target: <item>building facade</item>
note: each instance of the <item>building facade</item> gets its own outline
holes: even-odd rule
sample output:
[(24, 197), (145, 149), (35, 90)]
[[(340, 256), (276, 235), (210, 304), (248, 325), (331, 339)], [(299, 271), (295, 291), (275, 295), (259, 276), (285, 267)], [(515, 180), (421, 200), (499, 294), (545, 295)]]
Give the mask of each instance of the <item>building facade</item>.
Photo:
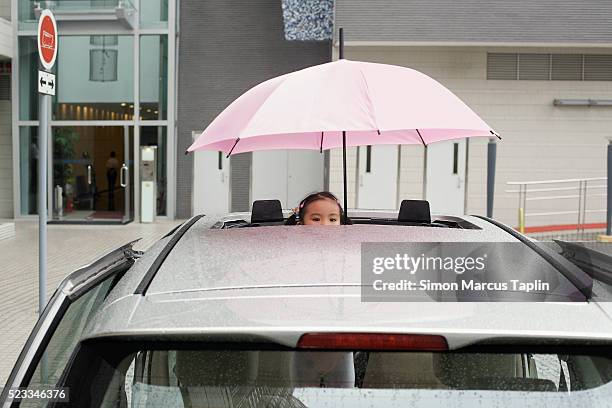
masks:
[[(462, 99), (504, 138), (497, 143), (497, 156), (494, 217), (511, 225), (517, 226), (518, 196), (506, 182), (602, 177), (606, 175), (606, 151), (612, 118), (612, 31), (607, 23), (612, 15), (612, 5), (594, 0), (488, 1), (368, 1), (336, 0), (335, 27), (345, 28), (345, 58), (405, 66), (419, 70), (442, 83)], [(464, 141), (431, 144), (426, 150), (421, 146), (378, 147), (353, 149), (351, 156), (353, 203), (364, 207), (381, 180), (397, 180), (397, 187), (383, 191), (380, 198), (386, 206), (396, 206), (402, 198), (428, 198), (434, 212), (486, 214), (487, 138)], [(548, 194), (560, 199), (531, 201), (526, 204), (532, 213), (557, 213), (531, 218), (528, 222), (541, 225), (576, 223), (577, 215), (569, 212), (578, 210), (577, 185), (565, 184), (566, 191)], [(586, 223), (605, 222), (605, 190), (598, 190), (586, 203)], [(341, 162), (338, 152), (332, 152), (330, 179), (333, 191), (341, 188)], [(371, 157), (369, 171), (364, 170), (368, 153)]]
[(176, 2), (166, 0), (120, 1), (92, 0), (87, 2), (12, 0), (14, 47), (12, 94), (13, 106), (12, 136), (13, 150), (13, 213), (17, 218), (37, 215), (37, 186), (39, 103), (37, 88), (38, 55), (36, 37), (37, 21), (42, 7), (50, 8), (58, 23), (58, 57), (53, 70), (57, 78), (57, 91), (51, 102), (50, 134), (48, 164), (48, 205), (50, 217), (59, 222), (79, 222), (124, 223), (139, 218), (141, 179), (141, 147), (152, 147), (156, 152), (153, 209), (158, 216), (174, 215), (175, 197), (175, 145), (174, 141), (176, 60)]
[[(345, 28), (345, 58), (407, 66), (426, 73), (452, 90), (504, 137), (498, 144), (494, 216), (504, 222), (516, 225), (517, 195), (509, 192), (506, 182), (605, 176), (605, 158), (612, 112), (612, 30), (608, 28), (612, 6), (596, 0), (480, 1), (385, 1), (323, 0), (319, 1), (269, 0), (254, 1), (140, 0), (39, 1), (29, 0), (4, 0), (0, 2), (0, 218), (36, 217), (38, 115), (36, 25), (41, 6), (50, 8), (56, 16), (60, 37), (56, 67), (58, 89), (51, 106), (48, 170), (48, 210), (56, 222), (119, 223), (141, 219), (145, 186), (151, 175), (141, 148), (154, 148), (154, 186), (152, 203), (156, 216), (186, 218), (194, 214), (249, 210), (253, 199), (279, 198), (285, 207), (292, 207), (309, 191), (328, 188), (342, 198), (341, 151), (327, 153), (287, 151), (245, 153), (228, 158), (217, 152), (184, 153), (195, 137), (234, 99), (259, 82), (285, 73), (338, 58), (337, 28)], [(366, 146), (348, 149), (349, 207), (395, 209), (404, 198), (427, 198), (434, 212), (485, 214), (488, 139), (473, 139), (427, 146)], [(547, 212), (553, 204), (557, 212), (575, 210), (575, 202), (530, 202), (531, 211)], [(587, 223), (602, 220), (603, 196), (588, 202)], [(537, 219), (540, 224), (575, 222), (572, 213)]]

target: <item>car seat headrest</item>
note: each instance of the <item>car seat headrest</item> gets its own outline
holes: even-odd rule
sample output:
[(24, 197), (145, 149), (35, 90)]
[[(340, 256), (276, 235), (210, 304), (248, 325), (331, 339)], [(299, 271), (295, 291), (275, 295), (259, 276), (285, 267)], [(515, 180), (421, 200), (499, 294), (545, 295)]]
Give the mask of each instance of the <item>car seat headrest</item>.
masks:
[(400, 210), (398, 216), (398, 222), (404, 222), (431, 223), (431, 218), (429, 202), (425, 200), (402, 200)]
[(280, 201), (275, 199), (276, 200), (257, 200), (253, 202), (251, 217), (251, 223), (274, 222), (280, 222), (284, 221), (281, 203)]

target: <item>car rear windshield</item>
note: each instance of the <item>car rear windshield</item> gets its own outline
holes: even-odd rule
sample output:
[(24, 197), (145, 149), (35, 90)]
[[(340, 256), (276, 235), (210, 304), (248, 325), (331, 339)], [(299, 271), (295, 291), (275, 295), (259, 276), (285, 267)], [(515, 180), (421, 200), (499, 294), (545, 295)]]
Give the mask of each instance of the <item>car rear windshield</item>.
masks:
[(409, 406), (483, 406), (513, 406), (518, 401), (533, 400), (537, 406), (608, 406), (612, 393), (612, 356), (594, 347), (585, 352), (573, 349), (486, 349), (471, 351), (422, 352), (368, 351), (303, 351), (280, 349), (225, 349), (188, 343), (171, 346), (114, 342), (81, 346), (67, 372), (62, 385), (70, 389), (70, 404), (75, 406), (168, 407), (260, 407), (378, 406), (382, 407)]

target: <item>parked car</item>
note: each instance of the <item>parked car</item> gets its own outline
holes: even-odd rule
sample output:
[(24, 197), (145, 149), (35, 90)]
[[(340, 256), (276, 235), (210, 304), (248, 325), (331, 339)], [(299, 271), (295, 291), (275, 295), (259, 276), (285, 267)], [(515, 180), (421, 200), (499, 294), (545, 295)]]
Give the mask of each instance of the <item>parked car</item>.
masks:
[[(283, 215), (274, 210), (261, 213), (234, 213), (218, 217), (196, 216), (182, 224), (142, 254), (128, 244), (66, 277), (51, 298), (18, 359), (1, 397), (5, 407), (27, 406), (9, 395), (11, 389), (67, 388), (68, 402), (47, 402), (49, 406), (104, 407), (327, 407), (331, 406), (370, 407), (526, 407), (608, 407), (612, 398), (612, 309), (607, 302), (611, 288), (604, 257), (598, 258), (598, 270), (588, 268), (590, 257), (577, 257), (571, 246), (541, 246), (498, 222), (478, 216), (415, 218), (400, 213), (351, 211), (353, 226), (284, 226)], [(533, 293), (517, 302), (475, 302), (439, 301), (432, 294), (410, 301), (362, 301), (361, 247), (366, 242), (408, 243), (423, 242), (505, 242), (523, 246), (532, 258), (528, 264), (547, 264), (570, 289), (567, 301), (542, 302), (541, 294)], [(521, 271), (508, 267), (506, 273), (514, 276)]]

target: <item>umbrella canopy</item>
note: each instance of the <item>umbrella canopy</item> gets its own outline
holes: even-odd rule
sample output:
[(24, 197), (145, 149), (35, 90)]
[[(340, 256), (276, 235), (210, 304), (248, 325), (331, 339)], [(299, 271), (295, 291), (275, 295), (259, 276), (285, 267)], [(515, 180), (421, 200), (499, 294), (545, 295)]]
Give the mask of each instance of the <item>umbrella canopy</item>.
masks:
[(413, 69), (391, 65), (342, 60), (311, 67), (271, 79), (252, 88), (229, 105), (204, 131), (189, 148), (188, 152), (198, 150), (213, 150), (233, 154), (260, 150), (283, 149), (310, 149), (323, 150), (343, 146), (343, 132), (346, 132), (346, 146), (389, 144), (427, 144), (438, 141), (477, 136), (500, 136), (455, 95), (437, 81)]

